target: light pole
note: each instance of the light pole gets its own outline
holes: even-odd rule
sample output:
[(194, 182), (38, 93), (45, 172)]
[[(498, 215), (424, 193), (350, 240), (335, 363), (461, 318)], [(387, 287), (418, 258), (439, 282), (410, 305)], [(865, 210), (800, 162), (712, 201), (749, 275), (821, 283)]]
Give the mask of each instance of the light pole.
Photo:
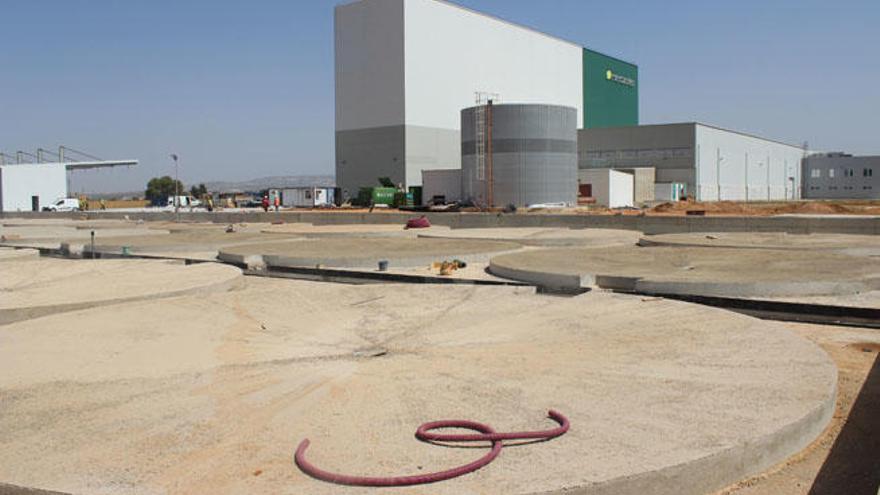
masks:
[(179, 197), (180, 193), (179, 189), (178, 160), (178, 155), (174, 154), (169, 155), (173, 159), (175, 166), (175, 189), (174, 204), (175, 210), (176, 220), (179, 224), (180, 217), (179, 216)]

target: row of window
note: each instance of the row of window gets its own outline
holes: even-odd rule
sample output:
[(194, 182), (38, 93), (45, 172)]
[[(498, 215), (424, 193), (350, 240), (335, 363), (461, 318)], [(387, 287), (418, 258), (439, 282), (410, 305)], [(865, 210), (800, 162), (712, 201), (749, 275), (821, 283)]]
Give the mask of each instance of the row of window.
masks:
[(676, 148), (629, 149), (617, 150), (607, 150), (583, 152), (582, 155), (589, 159), (597, 160), (602, 159), (660, 159), (691, 158), (693, 155), (693, 149), (685, 147), (680, 147)]
[[(810, 186), (809, 189), (812, 190), (820, 190), (823, 188), (820, 186)], [(855, 188), (856, 187), (850, 186), (843, 186), (844, 191), (845, 190), (854, 190)], [(873, 190), (872, 186), (862, 186), (861, 190)], [(838, 190), (838, 186), (828, 186), (828, 190)]]
[[(818, 168), (812, 168), (811, 171), (811, 178), (822, 178), (822, 169)], [(845, 168), (841, 170), (844, 177), (854, 177), (854, 169), (850, 168)], [(873, 177), (873, 168), (863, 168), (862, 173), (862, 177)], [(830, 168), (832, 169), (828, 169), (828, 178), (835, 178), (835, 168)]]

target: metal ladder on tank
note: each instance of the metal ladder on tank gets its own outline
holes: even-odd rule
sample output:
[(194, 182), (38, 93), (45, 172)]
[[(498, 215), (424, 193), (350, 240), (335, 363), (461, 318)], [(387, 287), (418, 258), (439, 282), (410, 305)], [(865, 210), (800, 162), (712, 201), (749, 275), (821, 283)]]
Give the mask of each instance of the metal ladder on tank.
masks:
[(480, 105), (476, 108), (474, 125), (475, 133), (475, 161), (476, 179), (479, 181), (485, 181), (486, 155), (486, 144), (485, 140), (486, 126), (486, 105)]
[[(482, 182), (486, 180), (486, 133), (487, 129), (486, 122), (487, 106), (490, 101), (497, 103), (500, 98), (497, 93), (479, 92), (475, 92), (475, 100), (477, 107), (474, 114), (475, 144), (475, 168), (476, 180)], [(479, 203), (485, 203), (488, 198), (481, 197)]]

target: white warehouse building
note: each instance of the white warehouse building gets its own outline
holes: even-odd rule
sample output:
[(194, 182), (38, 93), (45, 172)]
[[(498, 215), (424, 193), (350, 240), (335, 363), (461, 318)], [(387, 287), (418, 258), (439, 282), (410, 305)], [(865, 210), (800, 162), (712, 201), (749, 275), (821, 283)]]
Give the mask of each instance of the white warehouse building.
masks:
[(377, 186), (376, 178), (387, 176), (395, 183), (408, 187), (422, 185), (421, 171), (425, 169), (459, 169), (461, 165), (460, 111), (475, 104), (476, 94), (482, 92), (498, 95), (503, 103), (535, 103), (568, 106), (576, 109), (580, 118), (584, 108), (584, 49), (578, 45), (443, 1), (435, 0), (362, 0), (336, 7), (335, 16), (336, 128), (336, 181), (344, 196), (355, 197), (359, 187)]
[[(111, 168), (121, 166), (136, 166), (139, 160), (93, 160), (91, 161), (76, 161), (28, 163), (0, 163), (0, 212), (41, 211), (43, 207), (48, 206), (58, 200), (67, 198), (69, 194), (68, 176), (72, 171)], [(63, 146), (60, 151), (63, 159)], [(0, 152), (0, 158), (5, 156)]]
[(0, 165), (0, 212), (40, 211), (43, 207), (67, 196), (67, 169), (64, 163), (41, 163), (39, 164), (10, 164)]
[(578, 130), (578, 165), (580, 169), (591, 168), (631, 169), (654, 168), (656, 183), (686, 183), (688, 193), (699, 201), (729, 200), (734, 201), (790, 200), (801, 198), (801, 164), (805, 151), (801, 147), (699, 123), (682, 123)]

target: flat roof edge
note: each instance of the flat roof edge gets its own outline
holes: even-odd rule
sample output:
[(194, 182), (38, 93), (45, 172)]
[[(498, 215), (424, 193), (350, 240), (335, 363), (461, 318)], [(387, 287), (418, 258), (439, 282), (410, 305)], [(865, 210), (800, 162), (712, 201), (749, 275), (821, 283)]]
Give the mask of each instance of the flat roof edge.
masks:
[[(638, 65), (634, 63), (587, 47), (580, 43), (548, 33), (539, 29), (530, 26), (506, 19), (502, 17), (459, 4), (451, 0), (428, 0), (447, 5), (450, 7), (465, 11), (482, 17), (499, 22), (549, 38), (553, 40), (574, 46), (581, 49), (589, 51), (631, 66), (638, 69)], [(334, 12), (340, 8), (352, 5), (366, 0), (353, 0), (340, 3), (334, 6)], [(404, 3), (408, 0), (399, 0)]]
[(643, 124), (627, 126), (620, 126), (597, 128), (582, 128), (577, 131), (583, 131), (619, 129), (636, 128), (676, 126), (701, 126), (713, 129), (736, 134), (751, 138), (774, 143), (800, 149), (803, 149), (803, 146), (784, 142), (779, 140), (768, 138), (753, 134), (701, 122), (692, 121), (690, 122), (679, 122), (651, 124)]

